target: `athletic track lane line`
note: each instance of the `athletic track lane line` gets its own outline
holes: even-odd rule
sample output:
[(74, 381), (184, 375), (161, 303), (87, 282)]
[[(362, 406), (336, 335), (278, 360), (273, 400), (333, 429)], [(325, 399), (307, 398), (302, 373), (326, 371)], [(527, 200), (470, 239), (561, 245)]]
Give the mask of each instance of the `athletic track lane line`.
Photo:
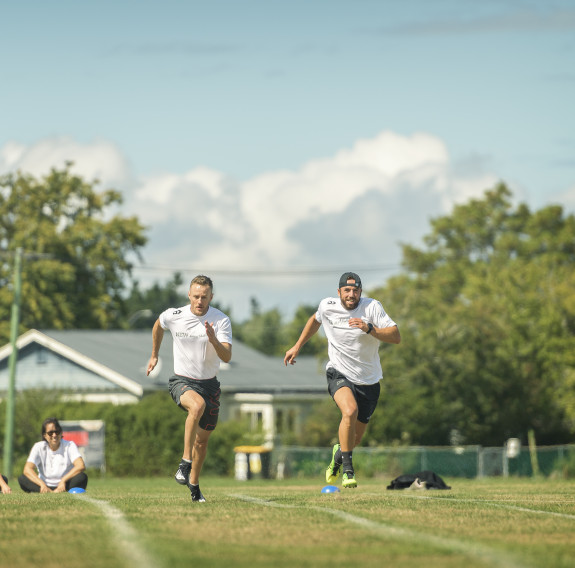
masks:
[(427, 534), (408, 529), (380, 523), (339, 510), (326, 507), (314, 506), (281, 504), (241, 494), (229, 494), (229, 496), (243, 501), (274, 508), (299, 509), (306, 509), (329, 513), (347, 522), (353, 523), (373, 532), (398, 539), (413, 540), (426, 543), (434, 546), (463, 554), (469, 557), (473, 557), (485, 563), (488, 567), (511, 568), (528, 568), (528, 564), (522, 563), (508, 554), (480, 544)]
[(421, 495), (408, 495), (406, 494), (402, 497), (426, 500), (442, 500), (446, 502), (453, 503), (461, 502), (462, 503), (477, 503), (484, 504), (499, 508), (528, 513), (551, 516), (575, 520), (575, 514), (563, 513), (538, 509), (534, 509), (526, 507), (522, 507), (515, 505), (511, 505), (492, 500), (470, 499), (463, 499), (448, 497), (444, 497)]
[(100, 509), (113, 527), (114, 531), (114, 535), (120, 551), (124, 556), (131, 567), (136, 568), (158, 568), (159, 565), (153, 561), (151, 557), (139, 543), (140, 538), (137, 532), (127, 521), (122, 511), (113, 506), (107, 501), (95, 499), (80, 494), (75, 496), (92, 504)]

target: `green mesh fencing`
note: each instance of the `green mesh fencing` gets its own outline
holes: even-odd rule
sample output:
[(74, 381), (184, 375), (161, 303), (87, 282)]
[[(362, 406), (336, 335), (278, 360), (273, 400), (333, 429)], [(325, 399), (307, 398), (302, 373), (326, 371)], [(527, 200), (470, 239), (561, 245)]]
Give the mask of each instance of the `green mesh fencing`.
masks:
[[(441, 476), (470, 478), (496, 476), (532, 476), (537, 473), (547, 476), (557, 472), (561, 465), (571, 460), (575, 461), (575, 445), (538, 447), (533, 457), (528, 448), (522, 448), (515, 457), (509, 457), (504, 447), (486, 448), (479, 446), (447, 447), (356, 448), (353, 453), (354, 468), (359, 475), (366, 477), (395, 477), (402, 474), (430, 470)], [(271, 477), (287, 478), (292, 477), (323, 477), (325, 470), (331, 459), (331, 448), (310, 448), (289, 446), (274, 449), (271, 460)]]
[(537, 460), (533, 463), (529, 449), (522, 449), (517, 457), (508, 460), (508, 471), (509, 475), (522, 476), (532, 476), (537, 473), (548, 476), (557, 471), (560, 463), (566, 460), (575, 460), (575, 446), (571, 445), (562, 446), (539, 447), (536, 452)]

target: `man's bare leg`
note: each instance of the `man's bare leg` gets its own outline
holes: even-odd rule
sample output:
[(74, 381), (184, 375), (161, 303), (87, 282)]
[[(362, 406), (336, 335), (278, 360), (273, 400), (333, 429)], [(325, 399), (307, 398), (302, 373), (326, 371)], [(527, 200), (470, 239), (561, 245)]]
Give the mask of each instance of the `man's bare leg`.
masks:
[(181, 395), (180, 400), (181, 406), (188, 412), (185, 423), (184, 438), (184, 446), (181, 463), (175, 476), (175, 480), (180, 484), (185, 485), (189, 485), (194, 451), (194, 445), (199, 427), (199, 422), (206, 405), (204, 399), (199, 394), (192, 390), (188, 390)]
[(188, 412), (185, 423), (183, 459), (189, 460), (193, 460), (193, 449), (199, 427), (199, 421), (204, 412), (206, 405), (203, 397), (194, 391), (188, 390), (181, 396), (180, 401), (181, 406)]
[(338, 432), (341, 449), (342, 452), (348, 452), (353, 450), (356, 439), (356, 427), (358, 410), (356, 401), (350, 388), (344, 387), (338, 390), (335, 394), (334, 399), (341, 412), (342, 416), (340, 423)]
[(354, 472), (352, 458), (352, 451), (365, 432), (365, 428), (358, 426), (359, 422), (357, 421), (358, 411), (357, 403), (350, 388), (348, 387), (342, 387), (334, 394), (334, 399), (341, 412), (342, 416), (338, 431), (340, 443), (340, 449), (342, 457), (342, 484), (344, 488), (355, 488), (357, 485)]
[(207, 454), (208, 441), (211, 434), (211, 432), (198, 427), (192, 454), (192, 467), (190, 475), (190, 484), (198, 486), (200, 473)]

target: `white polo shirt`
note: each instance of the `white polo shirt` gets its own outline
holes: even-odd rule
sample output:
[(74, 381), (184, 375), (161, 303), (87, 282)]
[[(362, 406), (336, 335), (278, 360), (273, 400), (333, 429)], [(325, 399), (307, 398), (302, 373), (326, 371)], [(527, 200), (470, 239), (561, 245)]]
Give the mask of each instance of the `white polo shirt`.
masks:
[(201, 380), (212, 378), (217, 375), (220, 365), (220, 359), (213, 346), (209, 341), (205, 329), (205, 322), (209, 322), (213, 326), (217, 339), (223, 343), (232, 344), (232, 331), (229, 317), (216, 308), (210, 306), (204, 316), (197, 316), (192, 313), (190, 305), (179, 308), (169, 308), (160, 314), (159, 319), (162, 328), (171, 332), (173, 340), (174, 374)]
[(50, 487), (54, 487), (58, 485), (64, 475), (70, 471), (73, 467), (73, 463), (78, 457), (82, 457), (77, 446), (73, 441), (69, 441), (62, 439), (59, 448), (55, 451), (51, 450), (49, 444), (45, 441), (37, 442), (32, 448), (27, 461), (32, 463), (37, 467), (39, 477)]
[(322, 299), (315, 315), (316, 320), (323, 326), (328, 342), (328, 350), (329, 360), (325, 369), (333, 367), (344, 375), (353, 383), (368, 385), (377, 383), (382, 377), (382, 370), (378, 351), (381, 341), (357, 328), (349, 327), (350, 318), (358, 318), (379, 328), (391, 327), (397, 325), (387, 314), (379, 301), (369, 298), (360, 298), (358, 305), (354, 310), (348, 310), (344, 308), (339, 297)]

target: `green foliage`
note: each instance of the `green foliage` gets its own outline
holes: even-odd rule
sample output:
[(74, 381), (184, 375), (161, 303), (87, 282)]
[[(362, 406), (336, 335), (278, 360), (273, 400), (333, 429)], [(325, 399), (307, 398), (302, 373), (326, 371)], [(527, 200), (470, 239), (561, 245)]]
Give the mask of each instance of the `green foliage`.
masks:
[(296, 441), (297, 445), (308, 447), (332, 447), (338, 440), (338, 428), (341, 418), (341, 414), (331, 397), (326, 396), (326, 398), (315, 405), (313, 411), (306, 421), (301, 434)]
[(554, 463), (553, 468), (551, 475), (552, 478), (567, 479), (575, 479), (575, 453), (559, 459)]
[(21, 329), (36, 328), (68, 329), (73, 328), (104, 329), (117, 326), (125, 310), (121, 294), (124, 288), (125, 277), (130, 274), (132, 267), (129, 256), (133, 254), (137, 257), (146, 240), (143, 234), (144, 228), (135, 217), (110, 216), (108, 211), (122, 202), (121, 194), (111, 189), (98, 193), (94, 188), (97, 182), (89, 183), (71, 173), (69, 165), (61, 170), (54, 169), (41, 180), (19, 172), (0, 176), (0, 317), (0, 341), (5, 342), (9, 336), (9, 316), (13, 295), (13, 254), (18, 247), (23, 248), (22, 279), (22, 297), (26, 299), (21, 306)]
[[(233, 322), (234, 337), (249, 346), (263, 353), (273, 356), (284, 356), (286, 351), (294, 345), (310, 316), (315, 313), (317, 307), (302, 305), (298, 307), (292, 321), (284, 324), (280, 312), (276, 308), (262, 312), (256, 299), (252, 297), (251, 302), (252, 309), (250, 318), (243, 322)], [(321, 334), (317, 334), (306, 343), (299, 355), (317, 355), (325, 358), (327, 354), (327, 341)]]
[(448, 444), (450, 431), (459, 430), (468, 444), (500, 445), (509, 437), (524, 438), (529, 429), (537, 430), (540, 444), (565, 443), (574, 432), (575, 416), (575, 397), (573, 393), (575, 354), (575, 217), (563, 217), (562, 209), (554, 205), (532, 214), (524, 204), (513, 209), (509, 201), (510, 193), (504, 185), (500, 185), (482, 198), (454, 208), (453, 215), (432, 220), (432, 233), (425, 238), (427, 251), (404, 245), (404, 265), (408, 272), (394, 278), (372, 294), (383, 302), (399, 325), (402, 335), (402, 344), (380, 350), (384, 372), (382, 398), (370, 435), (389, 442), (407, 434), (415, 444)]
[[(282, 355), (294, 345), (299, 338), (304, 327), (308, 320), (317, 310), (317, 306), (300, 305), (297, 309), (293, 320), (285, 326), (284, 334), (285, 340), (281, 350)], [(316, 333), (302, 348), (299, 355), (314, 355), (323, 359), (327, 358), (327, 339), (320, 333)]]
[(184, 283), (181, 272), (175, 272), (170, 280), (164, 286), (157, 282), (147, 289), (141, 291), (139, 281), (134, 282), (131, 290), (125, 301), (125, 311), (128, 316), (123, 323), (122, 327), (133, 329), (150, 329), (160, 313), (169, 308), (182, 306), (190, 302), (185, 293), (179, 291)]
[[(25, 390), (17, 396), (17, 403), (15, 406), (14, 427), (14, 455), (18, 454), (28, 456), (30, 450), (33, 444), (42, 440), (41, 427), (43, 420), (49, 417), (58, 416), (51, 411), (56, 405), (58, 399), (59, 393), (55, 391)], [(5, 420), (2, 421), (2, 433), (5, 426)], [(2, 409), (6, 408), (4, 400), (2, 404)], [(4, 416), (4, 409), (1, 415)]]
[(263, 312), (261, 312), (258, 302), (253, 297), (251, 300), (251, 318), (243, 323), (234, 323), (233, 330), (235, 338), (249, 346), (267, 355), (283, 355), (282, 348), (285, 343), (281, 315), (278, 309), (274, 309)]
[(261, 432), (251, 433), (249, 427), (247, 420), (243, 421), (235, 421), (219, 422), (217, 427), (210, 437), (209, 444), (208, 456), (203, 468), (203, 472), (221, 475), (233, 475), (234, 471), (235, 459), (234, 447), (244, 445), (261, 445), (264, 440)]

